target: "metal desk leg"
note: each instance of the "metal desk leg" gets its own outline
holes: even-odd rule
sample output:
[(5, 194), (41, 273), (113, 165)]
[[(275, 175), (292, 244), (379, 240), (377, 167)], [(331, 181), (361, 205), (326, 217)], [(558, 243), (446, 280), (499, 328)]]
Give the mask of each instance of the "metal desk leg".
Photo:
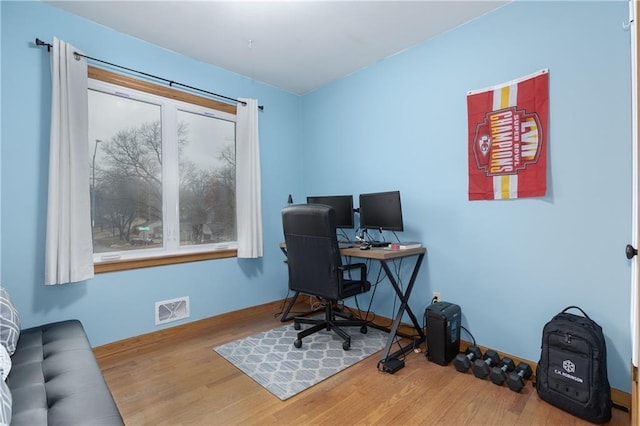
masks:
[[(392, 359), (396, 359), (401, 355), (411, 350), (417, 345), (423, 343), (426, 339), (425, 335), (417, 319), (408, 304), (411, 293), (419, 270), (424, 256), (424, 253), (418, 255), (410, 280), (404, 294), (402, 292), (386, 261), (381, 260), (382, 266), (397, 295), (401, 301), (401, 303), (394, 321), (382, 356), (378, 364), (379, 370), (383, 363)], [(403, 316), (405, 312), (409, 315), (415, 329), (418, 333), (420, 337), (416, 340), (402, 347), (397, 351), (390, 354), (391, 347), (394, 341)]]

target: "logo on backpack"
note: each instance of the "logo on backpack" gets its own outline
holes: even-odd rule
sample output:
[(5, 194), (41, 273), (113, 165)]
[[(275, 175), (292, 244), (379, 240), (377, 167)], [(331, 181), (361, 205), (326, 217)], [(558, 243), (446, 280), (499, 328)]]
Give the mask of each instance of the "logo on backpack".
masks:
[(576, 369), (575, 364), (571, 360), (567, 359), (562, 362), (562, 367), (564, 371), (563, 371), (558, 368), (554, 368), (553, 372), (557, 375), (561, 376), (574, 381), (578, 383), (583, 383), (584, 379), (568, 373), (575, 373)]
[(564, 361), (563, 362), (563, 368), (566, 372), (570, 373), (574, 373), (575, 371), (575, 364), (570, 360), (566, 360)]

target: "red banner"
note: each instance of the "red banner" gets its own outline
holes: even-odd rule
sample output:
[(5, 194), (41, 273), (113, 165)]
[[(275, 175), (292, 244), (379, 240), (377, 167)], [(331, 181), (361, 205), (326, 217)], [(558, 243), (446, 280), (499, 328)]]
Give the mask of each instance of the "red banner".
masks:
[(467, 97), (468, 117), (468, 136), (469, 200), (486, 200), (544, 196), (546, 192), (546, 156), (548, 140), (548, 89), (549, 73), (547, 68), (532, 75), (500, 85), (481, 90), (469, 92)]

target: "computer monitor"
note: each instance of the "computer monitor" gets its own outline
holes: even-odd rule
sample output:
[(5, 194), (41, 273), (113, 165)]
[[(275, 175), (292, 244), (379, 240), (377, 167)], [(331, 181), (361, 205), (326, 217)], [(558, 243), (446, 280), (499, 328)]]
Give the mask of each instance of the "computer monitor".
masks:
[(307, 196), (307, 204), (323, 204), (328, 205), (334, 208), (336, 215), (336, 228), (354, 229), (353, 195), (337, 195), (335, 196)]
[(393, 231), (403, 231), (403, 224), (401, 204), (399, 191), (390, 191), (388, 192), (380, 192), (376, 193), (360, 194), (359, 199), (360, 227), (366, 229), (373, 229)]

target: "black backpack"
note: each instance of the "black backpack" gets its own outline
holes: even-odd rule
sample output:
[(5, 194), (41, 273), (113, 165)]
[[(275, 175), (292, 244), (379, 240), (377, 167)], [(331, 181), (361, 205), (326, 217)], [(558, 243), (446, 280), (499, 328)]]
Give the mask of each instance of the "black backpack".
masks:
[[(542, 338), (541, 355), (536, 371), (536, 390), (541, 399), (581, 418), (594, 423), (602, 423), (610, 420), (612, 405), (610, 386), (608, 381), (606, 347), (602, 328), (577, 306), (569, 306), (555, 316), (544, 326)], [(574, 315), (565, 311), (573, 308), (578, 309), (584, 316)]]

